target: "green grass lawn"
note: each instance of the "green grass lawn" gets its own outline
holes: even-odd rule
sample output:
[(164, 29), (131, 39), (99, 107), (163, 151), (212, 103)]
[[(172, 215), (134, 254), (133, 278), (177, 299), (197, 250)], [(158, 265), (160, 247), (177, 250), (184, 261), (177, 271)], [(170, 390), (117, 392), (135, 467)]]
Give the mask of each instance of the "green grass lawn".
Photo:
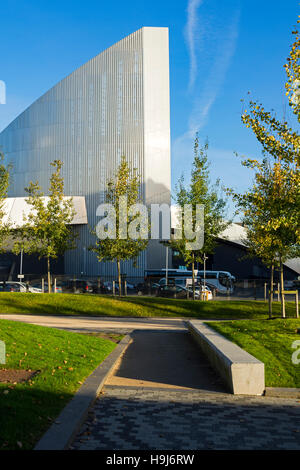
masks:
[[(179, 317), (224, 319), (267, 318), (268, 306), (264, 301), (231, 301), (224, 300), (203, 302), (199, 301), (171, 299), (152, 297), (126, 297), (120, 299), (109, 296), (82, 294), (42, 294), (20, 293), (0, 293), (0, 313), (46, 314), (57, 315), (77, 315), (135, 317)], [(293, 302), (287, 302), (287, 316), (295, 316), (295, 307)], [(274, 301), (274, 315), (280, 315), (280, 305)]]
[(297, 328), (300, 328), (300, 320), (294, 319), (277, 319), (273, 320), (247, 320), (243, 321), (211, 322), (207, 323), (208, 326), (212, 327), (226, 337), (237, 344), (265, 364), (265, 379), (267, 387), (300, 387), (300, 364), (293, 364), (292, 359), (292, 355), (296, 350), (292, 348), (292, 343), (297, 340), (300, 341), (300, 336), (297, 332)]
[(84, 380), (105, 358), (116, 346), (115, 342), (95, 336), (74, 333), (43, 327), (4, 320), (0, 320), (0, 339), (6, 343), (7, 364), (0, 364), (0, 369), (40, 370), (29, 382), (14, 384), (0, 383), (0, 449), (31, 449), (59, 414), (62, 409), (73, 396)]

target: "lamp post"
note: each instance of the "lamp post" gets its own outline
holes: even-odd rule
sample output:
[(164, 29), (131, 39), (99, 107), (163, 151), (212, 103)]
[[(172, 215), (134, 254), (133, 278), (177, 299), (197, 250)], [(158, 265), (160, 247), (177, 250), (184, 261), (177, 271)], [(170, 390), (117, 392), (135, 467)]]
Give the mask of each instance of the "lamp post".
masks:
[(168, 285), (168, 247), (166, 244), (166, 285)]
[(205, 296), (206, 292), (205, 290), (206, 280), (206, 259), (207, 261), (208, 257), (207, 258), (204, 252), (203, 262), (203, 266), (204, 268), (203, 275), (204, 289), (203, 298), (207, 297)]
[(21, 250), (20, 261), (20, 275), (24, 274), (23, 273), (22, 270), (23, 272), (23, 249)]
[(81, 274), (85, 275), (86, 273), (86, 254), (87, 256), (86, 250), (86, 246), (84, 246), (83, 249), (83, 273)]
[(21, 249), (20, 258), (20, 273), (19, 271), (18, 279), (20, 279), (20, 280), (24, 278), (23, 271), (23, 249)]

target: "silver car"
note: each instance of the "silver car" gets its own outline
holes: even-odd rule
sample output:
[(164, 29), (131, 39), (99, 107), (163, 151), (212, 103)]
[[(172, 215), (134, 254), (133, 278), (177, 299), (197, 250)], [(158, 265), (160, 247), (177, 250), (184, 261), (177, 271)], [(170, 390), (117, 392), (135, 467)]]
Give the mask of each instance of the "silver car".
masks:
[(27, 291), (27, 289), (26, 284), (21, 282), (13, 281), (9, 281), (3, 282), (4, 281), (0, 282), (0, 292), (27, 292), (36, 293), (40, 292), (39, 289), (34, 288), (29, 286)]

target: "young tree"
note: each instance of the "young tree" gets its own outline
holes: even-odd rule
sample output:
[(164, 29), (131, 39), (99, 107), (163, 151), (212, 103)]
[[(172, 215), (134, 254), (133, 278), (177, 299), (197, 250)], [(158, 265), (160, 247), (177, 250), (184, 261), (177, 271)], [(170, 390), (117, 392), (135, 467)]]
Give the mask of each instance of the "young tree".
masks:
[[(289, 103), (291, 107), (299, 122), (300, 122), (300, 39), (299, 32), (296, 28), (292, 33), (294, 36), (294, 41), (291, 47), (290, 53), (286, 63), (284, 66), (287, 76), (287, 81), (285, 86), (286, 90), (286, 94), (288, 97)], [(299, 24), (300, 22), (300, 15), (296, 23)]]
[(4, 206), (7, 195), (10, 182), (10, 173), (12, 166), (10, 165), (5, 165), (4, 160), (4, 154), (0, 152), (0, 251), (2, 251), (4, 247), (3, 246), (6, 240), (10, 233), (10, 228), (9, 221), (4, 221), (5, 214), (5, 210)]
[(110, 216), (114, 215), (110, 221), (111, 223), (106, 224), (107, 218), (102, 219), (92, 233), (97, 237), (95, 245), (89, 247), (89, 250), (95, 253), (99, 261), (115, 261), (117, 265), (119, 291), (119, 295), (122, 296), (121, 273), (121, 261), (132, 259), (135, 265), (138, 257), (141, 252), (146, 249), (148, 243), (148, 214), (142, 214), (147, 220), (146, 224), (141, 223), (140, 217), (143, 207), (138, 205), (141, 203), (140, 189), (141, 191), (140, 179), (135, 169), (131, 170), (126, 160), (126, 156), (122, 156), (120, 164), (114, 177), (107, 182), (107, 189), (105, 195), (105, 204), (101, 216), (111, 210)]
[(271, 164), (268, 159), (264, 159), (262, 163), (255, 161), (248, 160), (242, 163), (256, 171), (252, 188), (243, 194), (231, 193), (239, 208), (243, 213), (243, 220), (247, 233), (245, 243), (248, 247), (251, 255), (259, 256), (266, 266), (270, 266), (271, 272), (269, 306), (269, 316), (272, 317), (273, 284), (274, 268), (280, 268), (280, 286), (282, 302), (282, 316), (285, 316), (283, 269), (283, 265), (286, 260), (297, 255), (299, 251), (297, 232), (299, 221), (297, 206), (299, 207), (300, 199), (300, 193), (294, 190), (295, 180), (295, 172), (291, 170), (288, 164), (277, 163)]
[(211, 186), (209, 177), (208, 146), (208, 142), (202, 147), (199, 146), (199, 141), (198, 134), (196, 134), (194, 144), (194, 158), (189, 187), (185, 186), (184, 178), (181, 177), (176, 188), (175, 198), (176, 205), (184, 211), (184, 205), (191, 205), (191, 221), (192, 231), (195, 232), (200, 228), (196, 226), (197, 222), (197, 205), (203, 207), (203, 219), (204, 241), (202, 248), (191, 249), (189, 244), (190, 240), (186, 237), (184, 224), (185, 220), (181, 220), (181, 239), (177, 240), (174, 236), (170, 244), (173, 250), (179, 252), (187, 265), (191, 265), (192, 273), (193, 298), (195, 298), (195, 263), (199, 262), (203, 264), (205, 255), (213, 253), (217, 242), (218, 235), (228, 226), (229, 222), (225, 222), (224, 218), (224, 214), (226, 203), (218, 194), (219, 184), (218, 180), (215, 186)]
[[(243, 164), (255, 170), (255, 181), (263, 186), (254, 186), (250, 192), (245, 194), (245, 200), (240, 199), (240, 206), (244, 211), (248, 225), (248, 239), (256, 240), (253, 248), (255, 253), (262, 255), (265, 260), (276, 259), (279, 264), (280, 270), (281, 309), (283, 318), (285, 314), (284, 284), (283, 273), (283, 263), (299, 253), (300, 235), (300, 175), (299, 171), (300, 157), (300, 137), (298, 132), (292, 129), (285, 120), (279, 120), (274, 113), (266, 111), (260, 102), (249, 100), (249, 111), (245, 110), (242, 115), (242, 122), (253, 131), (255, 136), (262, 146), (263, 154), (270, 156), (272, 160), (267, 168), (266, 163), (260, 164), (257, 160), (249, 159), (244, 159)], [(300, 52), (300, 43), (298, 31), (292, 32), (296, 37), (286, 64), (287, 80), (286, 86), (289, 103), (294, 114), (300, 123), (300, 103), (299, 98), (300, 86), (300, 68), (299, 64)], [(259, 207), (260, 218), (259, 223), (255, 223), (256, 214), (254, 212)]]
[(48, 198), (44, 198), (44, 193), (42, 193), (38, 182), (31, 182), (25, 190), (28, 195), (26, 201), (31, 207), (31, 212), (25, 220), (25, 224), (17, 231), (16, 235), (17, 239), (15, 243), (14, 251), (19, 253), (22, 248), (26, 254), (38, 253), (39, 259), (46, 258), (47, 262), (48, 286), (48, 292), (51, 293), (51, 259), (56, 259), (66, 251), (75, 248), (75, 235), (70, 226), (75, 214), (73, 206), (73, 202), (72, 198), (65, 198), (64, 193), (64, 181), (61, 175), (61, 169), (63, 164), (60, 160), (56, 160), (51, 165), (55, 169), (50, 178), (49, 194)]

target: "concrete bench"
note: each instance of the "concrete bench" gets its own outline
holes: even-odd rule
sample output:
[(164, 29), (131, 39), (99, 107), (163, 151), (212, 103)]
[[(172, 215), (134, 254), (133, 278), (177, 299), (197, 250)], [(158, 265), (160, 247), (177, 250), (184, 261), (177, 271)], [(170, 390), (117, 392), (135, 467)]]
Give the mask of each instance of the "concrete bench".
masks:
[(265, 384), (264, 363), (263, 363), (239, 347), (199, 320), (188, 321), (188, 328), (191, 334), (196, 341), (214, 369), (221, 377), (229, 389), (233, 394), (246, 395), (262, 395), (265, 390)]

